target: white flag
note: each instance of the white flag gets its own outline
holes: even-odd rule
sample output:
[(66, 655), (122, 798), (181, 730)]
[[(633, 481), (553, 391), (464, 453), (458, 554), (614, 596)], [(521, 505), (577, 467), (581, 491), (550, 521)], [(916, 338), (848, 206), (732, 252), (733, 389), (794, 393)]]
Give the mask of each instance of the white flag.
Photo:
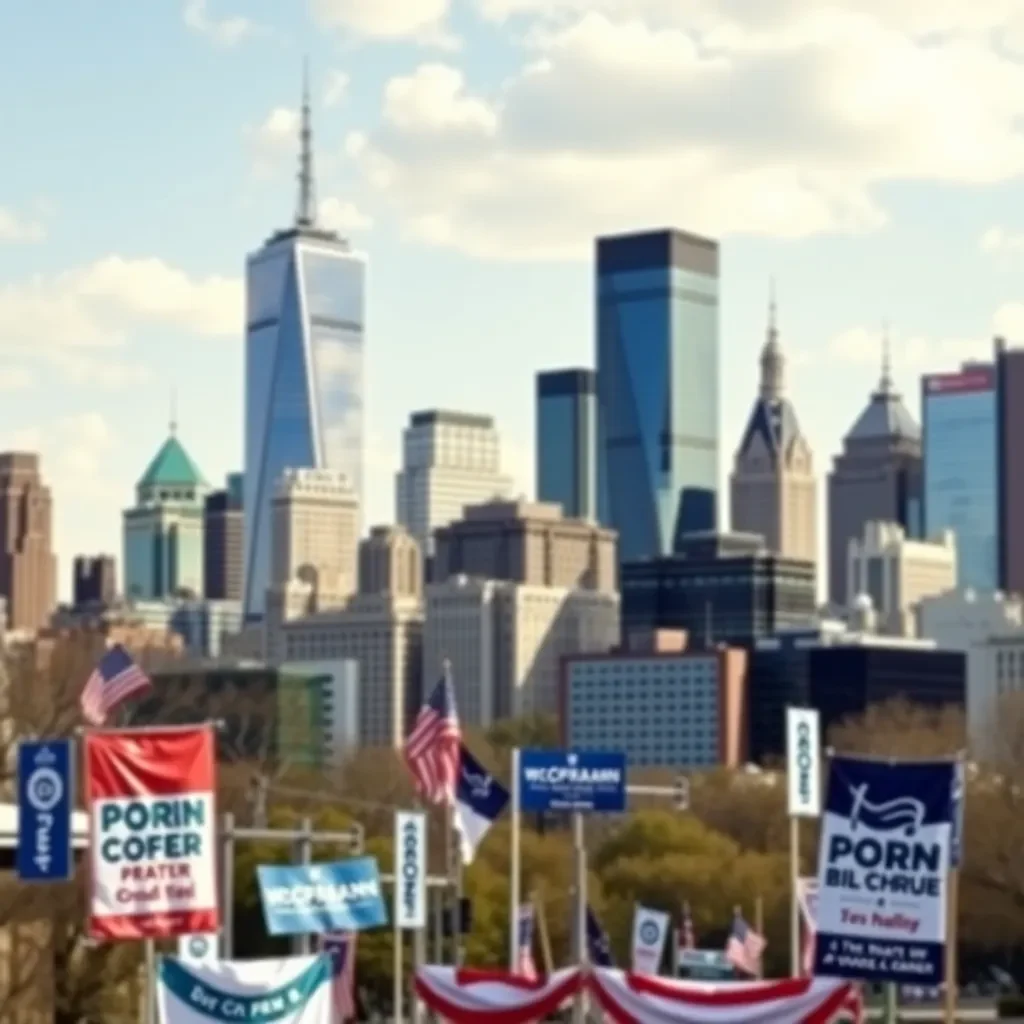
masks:
[(658, 974), (661, 963), (664, 947), (669, 928), (669, 914), (638, 905), (635, 908), (632, 949), (632, 968), (635, 973)]
[(269, 1022), (276, 1024), (331, 1024), (334, 1019), (331, 987), (332, 967), (329, 955), (247, 961), (219, 961), (187, 964), (170, 956), (162, 958), (159, 965), (157, 999), (160, 1024), (210, 1024), (220, 1021), (236, 1024), (240, 1021)]

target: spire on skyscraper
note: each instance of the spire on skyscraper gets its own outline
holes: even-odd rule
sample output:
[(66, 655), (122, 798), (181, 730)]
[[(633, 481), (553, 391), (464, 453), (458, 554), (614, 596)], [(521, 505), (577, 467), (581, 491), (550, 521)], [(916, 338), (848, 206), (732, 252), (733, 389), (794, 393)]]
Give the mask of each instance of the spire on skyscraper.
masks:
[(303, 228), (314, 227), (316, 219), (316, 203), (312, 143), (311, 111), (308, 62), (308, 58), (304, 61), (303, 82), (303, 97), (301, 115), (300, 142), (300, 158), (298, 176), (299, 187), (296, 214), (296, 226)]
[(779, 341), (777, 325), (777, 310), (774, 277), (770, 284), (767, 336), (761, 355), (761, 395), (765, 400), (774, 401), (782, 397), (784, 382), (784, 358)]
[(888, 395), (892, 393), (893, 387), (891, 360), (891, 348), (888, 323), (883, 324), (882, 349), (882, 365), (879, 389), (880, 395)]

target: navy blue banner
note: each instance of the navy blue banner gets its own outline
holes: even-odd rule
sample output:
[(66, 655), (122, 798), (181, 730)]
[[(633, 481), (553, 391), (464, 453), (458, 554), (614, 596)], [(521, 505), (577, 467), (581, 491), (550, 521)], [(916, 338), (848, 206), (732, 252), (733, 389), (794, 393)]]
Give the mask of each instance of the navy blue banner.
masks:
[(626, 759), (624, 753), (613, 752), (540, 750), (522, 750), (520, 754), (520, 805), (523, 810), (534, 812), (553, 811), (583, 811), (613, 813), (624, 811), (626, 806)]
[(819, 856), (815, 974), (869, 981), (934, 986), (943, 982), (948, 880), (953, 850), (954, 824), (963, 801), (956, 798), (958, 765), (952, 761), (898, 763), (834, 757), (830, 769)]
[(71, 879), (74, 871), (72, 844), (74, 794), (72, 744), (70, 740), (23, 741), (18, 744), (17, 773), (18, 824), (17, 875), (22, 881), (55, 882)]

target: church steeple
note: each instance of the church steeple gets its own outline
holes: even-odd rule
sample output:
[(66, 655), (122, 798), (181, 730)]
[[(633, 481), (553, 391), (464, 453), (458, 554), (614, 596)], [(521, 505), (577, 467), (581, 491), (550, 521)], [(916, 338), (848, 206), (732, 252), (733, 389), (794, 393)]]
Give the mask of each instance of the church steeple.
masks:
[(761, 378), (760, 391), (762, 399), (766, 401), (776, 401), (782, 397), (784, 388), (784, 378), (785, 360), (779, 341), (777, 325), (777, 310), (774, 278), (770, 285), (768, 320), (766, 339), (760, 356)]
[(304, 62), (303, 83), (303, 98), (301, 116), (300, 141), (300, 156), (298, 176), (298, 197), (295, 221), (297, 228), (310, 228), (316, 225), (316, 203), (313, 161), (311, 114), (308, 59)]

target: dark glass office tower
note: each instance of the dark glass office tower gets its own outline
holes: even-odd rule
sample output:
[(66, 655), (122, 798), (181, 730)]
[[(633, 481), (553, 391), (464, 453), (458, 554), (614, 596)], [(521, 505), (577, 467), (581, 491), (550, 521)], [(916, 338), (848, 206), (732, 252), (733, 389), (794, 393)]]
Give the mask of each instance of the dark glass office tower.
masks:
[(602, 523), (619, 531), (619, 559), (624, 562), (672, 553), (677, 538), (688, 532), (717, 529), (718, 443), (718, 244), (674, 229), (655, 232), (597, 239), (596, 358), (598, 377), (598, 514)]
[(536, 487), (538, 500), (561, 503), (565, 516), (589, 519), (596, 519), (596, 373), (587, 369), (565, 369), (537, 374), (535, 458), (537, 478)]

